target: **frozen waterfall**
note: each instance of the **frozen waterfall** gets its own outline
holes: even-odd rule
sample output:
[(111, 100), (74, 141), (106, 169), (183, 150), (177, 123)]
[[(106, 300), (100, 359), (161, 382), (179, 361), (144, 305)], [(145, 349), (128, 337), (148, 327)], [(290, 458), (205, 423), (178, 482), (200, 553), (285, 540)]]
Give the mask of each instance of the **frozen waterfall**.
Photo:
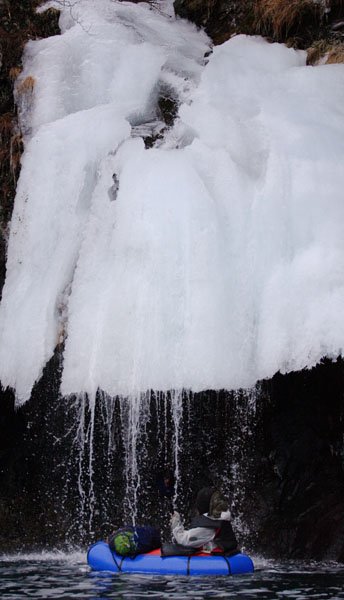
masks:
[[(206, 35), (184, 21), (173, 18), (164, 4), (154, 6), (106, 0), (81, 0), (61, 13), (61, 35), (26, 44), (24, 68), (15, 90), (26, 144), (9, 237), (7, 274), (0, 311), (0, 378), (3, 385), (15, 388), (19, 403), (26, 400), (58, 343), (65, 340), (62, 394), (88, 393), (91, 398), (99, 388), (109, 395), (133, 395), (147, 391), (229, 389), (248, 387), (280, 370), (287, 371), (314, 365), (323, 355), (338, 356), (344, 344), (344, 168), (344, 65), (306, 66), (306, 54), (253, 37), (238, 36), (218, 47), (205, 59), (211, 43)], [(157, 104), (162, 93), (177, 101), (180, 110), (173, 126), (164, 128)], [(139, 131), (161, 132), (153, 148), (146, 148)]]

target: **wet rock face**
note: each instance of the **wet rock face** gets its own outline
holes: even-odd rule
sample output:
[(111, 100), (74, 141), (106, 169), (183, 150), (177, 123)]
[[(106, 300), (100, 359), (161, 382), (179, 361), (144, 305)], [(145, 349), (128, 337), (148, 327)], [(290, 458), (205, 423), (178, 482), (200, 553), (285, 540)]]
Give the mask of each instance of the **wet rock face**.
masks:
[[(258, 386), (256, 394), (213, 392), (183, 396), (183, 414), (179, 430), (179, 486), (178, 507), (186, 521), (191, 517), (197, 489), (209, 485), (223, 486), (230, 496), (234, 526), (241, 544), (266, 556), (344, 560), (344, 513), (343, 434), (344, 402), (343, 398), (344, 362), (340, 360), (335, 363), (326, 362), (309, 371), (276, 376)], [(88, 403), (81, 399), (62, 399), (58, 392), (62, 365), (60, 352), (56, 352), (35, 388), (30, 402), (14, 412), (12, 393), (3, 391), (0, 400), (0, 422), (2, 435), (0, 447), (0, 548), (7, 549), (60, 546), (67, 542), (87, 544), (97, 539), (106, 537), (112, 529), (128, 520), (129, 512), (125, 478), (127, 421), (121, 415), (120, 399), (108, 401), (100, 393), (97, 398), (93, 425)], [(167, 540), (172, 497), (160, 495), (159, 477), (174, 465), (174, 429), (171, 398), (153, 395), (147, 400), (148, 418), (144, 420), (137, 439), (140, 486), (137, 495), (137, 521), (143, 523), (159, 523)]]
[(0, 297), (5, 278), (6, 248), (7, 244), (8, 226), (12, 213), (16, 184), (20, 170), (20, 160), (23, 149), (22, 137), (18, 125), (16, 110), (14, 103), (13, 90), (16, 78), (21, 71), (21, 63), (24, 46), (28, 40), (51, 36), (59, 33), (58, 21), (59, 13), (56, 9), (50, 9), (42, 14), (38, 14), (34, 11), (40, 2), (32, 0), (5, 0), (0, 3), (0, 62), (1, 66), (0, 77), (0, 193), (1, 200), (0, 209)]
[(263, 550), (276, 556), (284, 555), (289, 557), (344, 560), (344, 474), (343, 429), (344, 403), (343, 399), (344, 379), (343, 360), (333, 364), (327, 361), (310, 371), (305, 371), (284, 376), (278, 375), (264, 385), (267, 395), (264, 404), (263, 428), (265, 449), (263, 459), (266, 463), (265, 478), (262, 470), (262, 484), (256, 492), (264, 501), (260, 511), (259, 542)]

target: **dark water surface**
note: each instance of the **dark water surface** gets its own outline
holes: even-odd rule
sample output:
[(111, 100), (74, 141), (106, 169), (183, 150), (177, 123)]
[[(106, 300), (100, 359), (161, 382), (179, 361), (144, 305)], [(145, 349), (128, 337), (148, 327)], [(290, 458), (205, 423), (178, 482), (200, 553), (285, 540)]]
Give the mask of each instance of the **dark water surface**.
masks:
[(86, 553), (78, 552), (67, 553), (54, 553), (5, 555), (0, 556), (0, 600), (19, 598), (64, 599), (70, 598), (91, 599), (115, 598), (119, 600), (162, 599), (182, 600), (208, 598), (225, 598), (271, 600), (290, 598), (296, 600), (313, 599), (344, 599), (344, 567), (335, 563), (276, 562), (253, 557), (257, 571), (252, 575), (229, 577), (179, 577), (175, 576), (163, 577), (125, 574), (113, 575), (94, 573), (90, 571), (86, 563)]

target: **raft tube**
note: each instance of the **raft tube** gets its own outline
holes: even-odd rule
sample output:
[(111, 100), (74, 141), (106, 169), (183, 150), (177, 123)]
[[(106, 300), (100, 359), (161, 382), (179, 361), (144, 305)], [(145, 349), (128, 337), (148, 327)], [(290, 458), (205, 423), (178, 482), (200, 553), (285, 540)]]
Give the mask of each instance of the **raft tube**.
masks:
[(185, 556), (174, 556), (162, 557), (159, 549), (145, 554), (141, 554), (133, 558), (124, 558), (112, 551), (107, 543), (101, 541), (94, 544), (89, 548), (87, 558), (88, 564), (93, 570), (102, 571), (133, 573), (141, 573), (167, 575), (173, 574), (184, 575), (233, 575), (251, 573), (255, 570), (252, 560), (246, 555), (240, 553), (230, 557), (219, 555), (199, 554), (187, 557)]

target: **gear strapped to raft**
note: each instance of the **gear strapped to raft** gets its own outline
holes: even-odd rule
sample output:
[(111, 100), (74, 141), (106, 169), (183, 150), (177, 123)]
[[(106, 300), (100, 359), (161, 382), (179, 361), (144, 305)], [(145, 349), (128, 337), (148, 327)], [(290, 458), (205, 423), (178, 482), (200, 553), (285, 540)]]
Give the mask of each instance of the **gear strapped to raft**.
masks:
[(140, 554), (144, 554), (153, 550), (160, 548), (161, 544), (160, 532), (156, 527), (150, 526), (126, 526), (117, 530), (110, 535), (108, 541), (110, 548), (120, 556), (133, 558)]

